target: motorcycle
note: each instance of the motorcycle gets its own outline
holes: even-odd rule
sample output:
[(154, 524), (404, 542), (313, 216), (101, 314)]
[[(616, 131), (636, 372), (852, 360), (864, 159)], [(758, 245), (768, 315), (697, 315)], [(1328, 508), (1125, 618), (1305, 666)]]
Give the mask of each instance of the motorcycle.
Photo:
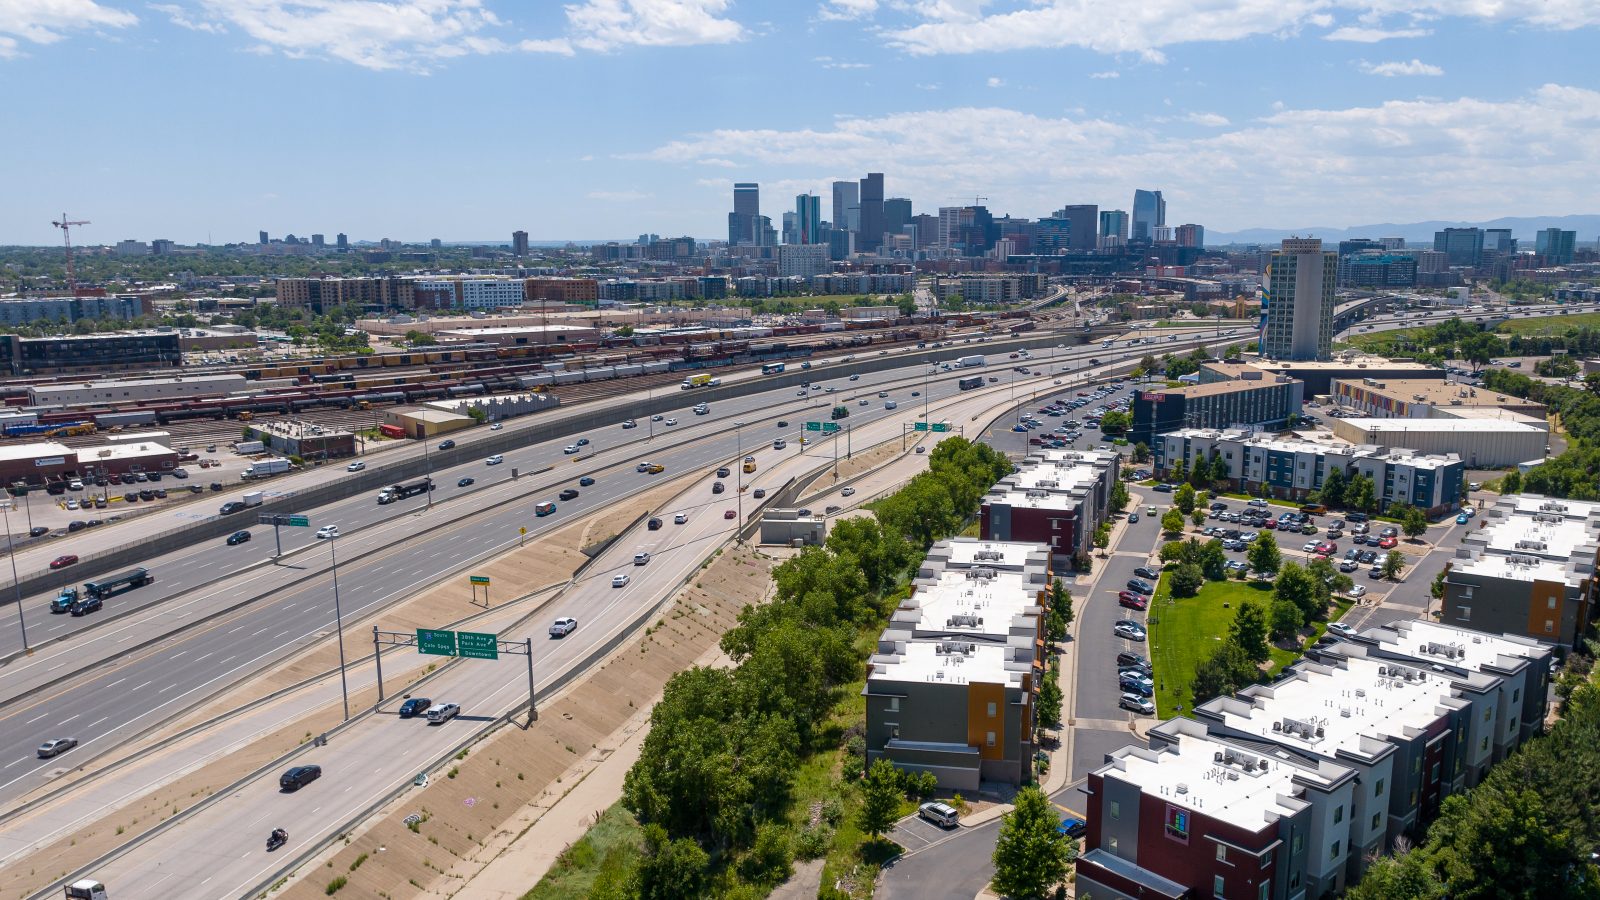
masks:
[(272, 832), (269, 836), (267, 842), (267, 851), (271, 852), (286, 844), (288, 835), (281, 828)]

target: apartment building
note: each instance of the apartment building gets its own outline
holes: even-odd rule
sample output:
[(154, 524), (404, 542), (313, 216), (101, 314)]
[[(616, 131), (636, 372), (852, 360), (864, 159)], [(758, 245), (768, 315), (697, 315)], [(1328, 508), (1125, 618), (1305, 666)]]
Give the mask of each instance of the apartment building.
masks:
[(1182, 428), (1254, 426), (1276, 430), (1296, 420), (1300, 413), (1304, 397), (1304, 384), (1294, 379), (1253, 370), (1236, 380), (1194, 384), (1186, 387), (1136, 391), (1131, 409), (1132, 424), (1128, 434), (1128, 441), (1152, 446), (1159, 436)]
[(493, 277), (456, 277), (440, 279), (415, 279), (414, 284), (415, 303), (418, 309), (480, 311), (491, 311), (502, 308), (522, 306), (525, 298), (524, 279)]
[(985, 540), (1030, 542), (1045, 545), (1056, 556), (1065, 558), (1057, 568), (1071, 567), (1073, 558), (1091, 553), (1094, 532), (1109, 513), (1110, 492), (1118, 477), (1120, 456), (1105, 451), (1043, 450), (1024, 459), (1017, 470), (996, 484), (983, 499), (980, 510), (981, 536)]
[(345, 278), (328, 277), (324, 278), (279, 278), (275, 285), (278, 305), (285, 308), (308, 309), (319, 315), (336, 306), (357, 305), (373, 311), (394, 310), (407, 310), (415, 308), (414, 280), (395, 277), (367, 277)]
[(972, 792), (985, 781), (1021, 785), (1030, 781), (1034, 742), (1034, 700), (1044, 672), (1043, 614), (1051, 575), (1049, 551), (1043, 545), (958, 538), (935, 544), (920, 568), (911, 594), (892, 615), (869, 662), (864, 694), (867, 710), (867, 763), (886, 758), (902, 769), (934, 772), (943, 788)]
[(1480, 515), (1481, 527), (1466, 534), (1446, 574), (1440, 622), (1446, 625), (1526, 636), (1570, 647), (1576, 645), (1588, 628), (1595, 598), (1595, 570), (1600, 558), (1600, 504), (1530, 495), (1504, 496)]
[(1220, 457), (1228, 467), (1228, 479), (1233, 489), (1256, 494), (1266, 493), (1281, 499), (1302, 500), (1313, 490), (1320, 490), (1328, 472), (1337, 467), (1348, 476), (1362, 474), (1373, 482), (1380, 512), (1400, 503), (1417, 506), (1432, 515), (1441, 515), (1455, 508), (1462, 498), (1466, 468), (1462, 459), (1456, 454), (1422, 454), (1407, 449), (1300, 438), (1280, 438), (1243, 431), (1190, 428), (1159, 436), (1151, 446), (1155, 471), (1162, 477), (1173, 477), (1180, 461), (1189, 467), (1196, 458)]
[(593, 305), (598, 303), (600, 297), (598, 280), (591, 278), (541, 278), (524, 278), (523, 283), (524, 299), (533, 304), (544, 303), (582, 304)]

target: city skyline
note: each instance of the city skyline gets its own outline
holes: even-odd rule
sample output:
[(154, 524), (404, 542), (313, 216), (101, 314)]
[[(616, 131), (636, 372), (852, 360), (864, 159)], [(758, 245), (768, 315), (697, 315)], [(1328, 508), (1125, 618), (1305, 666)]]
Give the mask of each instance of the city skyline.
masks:
[[(1435, 2), (1290, 4), (1265, 16), (1236, 7), (1189, 19), (1178, 9), (1113, 29), (1062, 3), (897, 5), (855, 0), (785, 6), (712, 0), (589, 0), (532, 11), (501, 0), (406, 0), (358, 5), (340, 0), (213, 0), (146, 5), (117, 0), (14, 0), (0, 29), (0, 77), (26, 138), (0, 149), (0, 164), (23, 173), (0, 216), (0, 244), (58, 244), (50, 219), (64, 211), (90, 221), (81, 238), (94, 245), (165, 236), (183, 244), (249, 242), (257, 231), (483, 240), (524, 228), (534, 242), (654, 234), (725, 235), (729, 184), (758, 181), (771, 199), (818, 194), (831, 221), (832, 182), (883, 171), (886, 196), (912, 198), (919, 214), (984, 195), (992, 211), (1036, 218), (1073, 203), (1128, 210), (1135, 188), (1162, 189), (1172, 223), (1197, 222), (1214, 232), (1346, 223), (1600, 212), (1588, 124), (1600, 110), (1595, 63), (1586, 52), (1600, 12), (1516, 1), (1467, 10)], [(778, 53), (800, 62), (810, 88), (776, 91), (768, 72)], [(417, 138), (375, 153), (368, 128), (377, 122)], [(496, 132), (495, 141), (451, 138), (477, 121)], [(508, 115), (507, 97), (530, 97), (539, 113)], [(298, 139), (294, 117), (319, 124), (315, 143)], [(117, 83), (116, 103), (61, 100), (102, 95)], [(1452, 62), (1496, 58), (1496, 67)]]

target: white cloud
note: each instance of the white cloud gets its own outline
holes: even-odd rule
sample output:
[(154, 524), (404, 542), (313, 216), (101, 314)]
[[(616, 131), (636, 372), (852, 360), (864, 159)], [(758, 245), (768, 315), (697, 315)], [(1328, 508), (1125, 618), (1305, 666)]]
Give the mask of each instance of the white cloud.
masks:
[(1005, 83), (1004, 79), (992, 76), (987, 79), (986, 84), (989, 88), (996, 88), (1003, 87)]
[(1133, 53), (1153, 62), (1163, 60), (1162, 48), (1186, 43), (1230, 41), (1265, 35), (1287, 35), (1314, 28), (1335, 28), (1330, 39), (1374, 41), (1382, 36), (1409, 36), (1420, 29), (1409, 28), (1385, 32), (1376, 26), (1386, 17), (1402, 18), (1411, 23), (1448, 17), (1567, 30), (1600, 24), (1600, 3), (1538, 0), (1239, 0), (1207, 0), (1198, 11), (1191, 0), (1147, 0), (1133, 5), (1117, 0), (1010, 0), (1001, 4), (986, 0), (908, 0), (897, 5), (909, 18), (883, 32), (889, 43), (914, 55), (1008, 52), (1020, 49), (1079, 47), (1110, 54)]
[(651, 198), (655, 195), (649, 192), (626, 190), (620, 191), (591, 191), (585, 195), (588, 199), (607, 202), (635, 202)]
[(1095, 72), (1089, 75), (1090, 79), (1105, 80), (1120, 78), (1120, 72), (1115, 70)]
[(1229, 119), (1217, 113), (1203, 112), (1192, 112), (1182, 117), (1183, 121), (1207, 127), (1222, 127), (1230, 124)]
[(818, 64), (825, 69), (848, 70), (863, 69), (871, 68), (871, 64), (866, 63), (852, 62), (837, 60), (827, 56), (814, 57), (812, 61)]
[(746, 36), (746, 30), (737, 22), (721, 15), (730, 7), (730, 0), (584, 0), (564, 7), (574, 43), (585, 49), (605, 51), (624, 46), (686, 46), (735, 42)]
[(189, 30), (217, 34), (225, 33), (226, 29), (218, 22), (192, 17), (190, 10), (175, 4), (149, 4), (150, 8), (158, 12), (165, 14), (172, 23)]
[(481, 33), (499, 26), (501, 22), (477, 0), (199, 0), (205, 18), (192, 20), (190, 27), (232, 25), (255, 40), (257, 51), (279, 52), (295, 58), (328, 57), (377, 71), (394, 70), (428, 71), (444, 60), (471, 54), (498, 53), (510, 49), (502, 40)]
[(867, 18), (877, 11), (878, 5), (878, 0), (827, 0), (818, 10), (819, 18), (830, 21), (840, 21), (855, 20)]
[(1245, 226), (1404, 220), (1404, 216), (1470, 219), (1600, 206), (1592, 173), (1600, 163), (1600, 145), (1590, 139), (1600, 115), (1600, 90), (1548, 84), (1513, 100), (1445, 99), (1404, 100), (1342, 109), (1281, 109), (1260, 119), (1201, 136), (1086, 117), (1043, 117), (1004, 108), (961, 108), (900, 113), (871, 119), (844, 119), (822, 128), (794, 130), (721, 130), (687, 136), (637, 156), (666, 163), (692, 165), (715, 159), (769, 182), (823, 185), (834, 172), (881, 171), (889, 159), (890, 193), (919, 198), (919, 207), (981, 190), (993, 210), (1022, 215), (1041, 215), (1061, 202), (1123, 203), (1135, 187), (1164, 188), (1177, 221), (1198, 221), (1220, 231)]
[(1416, 38), (1430, 35), (1432, 30), (1419, 28), (1388, 29), (1353, 26), (1345, 26), (1324, 35), (1324, 40), (1366, 43), (1374, 43), (1390, 39)]
[(0, 59), (22, 56), (21, 40), (41, 46), (61, 41), (67, 31), (98, 28), (122, 28), (137, 24), (137, 18), (129, 12), (104, 6), (92, 0), (0, 0)]
[(1374, 64), (1363, 60), (1357, 64), (1364, 73), (1386, 77), (1409, 76), (1442, 76), (1444, 72), (1443, 68), (1414, 59), (1408, 61), (1395, 61)]

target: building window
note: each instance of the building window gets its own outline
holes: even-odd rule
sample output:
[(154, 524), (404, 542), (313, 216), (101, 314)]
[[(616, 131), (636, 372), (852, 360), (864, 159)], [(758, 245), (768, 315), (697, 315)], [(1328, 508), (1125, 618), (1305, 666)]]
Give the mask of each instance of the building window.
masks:
[(1110, 803), (1110, 817), (1113, 819), (1120, 819), (1120, 801), (1111, 800)]
[(1115, 836), (1107, 836), (1108, 848), (1112, 854), (1116, 854), (1118, 849), (1118, 838)]
[(1471, 606), (1461, 606), (1463, 607), (1458, 607), (1457, 618), (1462, 621), (1469, 621), (1471, 614)]
[(1219, 843), (1216, 847), (1216, 859), (1220, 862), (1227, 862), (1227, 858), (1226, 845)]
[(1340, 824), (1343, 819), (1343, 806), (1341, 805), (1336, 807), (1333, 819), (1334, 824)]
[(1336, 860), (1340, 857), (1341, 847), (1341, 841), (1335, 841), (1331, 846), (1329, 860)]
[(1303, 848), (1303, 835), (1297, 831), (1292, 833), (1291, 844), (1291, 854), (1299, 854)]
[(1512, 700), (1514, 704), (1520, 701), (1520, 688), (1513, 690), (1513, 695)]
[(1375, 783), (1373, 794), (1374, 798), (1383, 796), (1385, 785), (1385, 779), (1379, 778)]
[(994, 731), (986, 732), (986, 743), (987, 747), (992, 748), (996, 746), (996, 735)]
[(1371, 830), (1376, 831), (1380, 829), (1381, 813), (1374, 813), (1371, 822)]
[(1554, 595), (1547, 597), (1547, 608), (1551, 609), (1555, 609), (1557, 604), (1557, 599)]
[[(996, 717), (997, 713), (997, 704), (992, 701), (987, 703), (987, 715), (990, 719)], [(991, 735), (990, 744), (993, 745), (993, 739)]]
[(888, 697), (886, 712), (898, 712), (900, 708), (898, 697)]
[(1430, 777), (1430, 781), (1436, 783), (1439, 781), (1441, 770), (1441, 764), (1436, 762), (1431, 768)]
[(1271, 882), (1267, 881), (1261, 883), (1258, 887), (1258, 900), (1270, 900), (1271, 894)]
[(1214, 897), (1225, 897), (1225, 881), (1223, 877), (1219, 875), (1213, 877), (1213, 891)]
[(1553, 621), (1548, 619), (1545, 621), (1544, 630), (1546, 634), (1553, 633), (1554, 629)]

